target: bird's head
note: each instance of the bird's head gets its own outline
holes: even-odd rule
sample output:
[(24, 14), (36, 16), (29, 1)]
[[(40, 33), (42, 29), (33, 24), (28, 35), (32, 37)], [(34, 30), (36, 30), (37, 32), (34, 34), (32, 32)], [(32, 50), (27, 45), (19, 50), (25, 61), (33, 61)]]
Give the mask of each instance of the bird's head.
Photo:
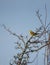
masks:
[(30, 30), (29, 30), (30, 33), (34, 31)]

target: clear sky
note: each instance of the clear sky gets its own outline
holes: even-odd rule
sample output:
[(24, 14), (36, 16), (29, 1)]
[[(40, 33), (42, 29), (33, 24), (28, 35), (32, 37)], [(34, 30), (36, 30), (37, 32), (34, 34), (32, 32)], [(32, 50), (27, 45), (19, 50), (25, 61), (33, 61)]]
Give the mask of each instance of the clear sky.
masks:
[[(25, 37), (25, 35), (29, 35), (28, 32), (30, 29), (34, 30), (34, 32), (36, 28), (40, 26), (39, 20), (38, 20), (36, 15), (36, 11), (39, 9), (42, 14), (43, 18), (42, 16), (44, 22), (45, 12), (45, 2), (47, 6), (48, 19), (47, 17), (47, 23), (50, 22), (50, 0), (0, 0), (0, 24), (4, 24), (8, 27), (6, 28), (10, 28), (12, 31), (17, 33), (18, 34), (23, 34)], [(0, 26), (0, 65), (9, 65), (9, 63), (10, 59), (14, 56), (12, 55), (15, 55), (16, 51), (14, 48), (15, 44), (13, 43), (16, 42), (16, 38), (15, 37), (11, 35), (2, 28)]]

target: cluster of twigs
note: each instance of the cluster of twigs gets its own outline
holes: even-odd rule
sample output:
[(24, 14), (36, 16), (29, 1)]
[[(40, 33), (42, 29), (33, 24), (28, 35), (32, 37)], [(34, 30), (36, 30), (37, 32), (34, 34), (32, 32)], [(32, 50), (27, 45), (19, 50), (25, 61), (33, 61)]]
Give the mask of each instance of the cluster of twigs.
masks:
[[(41, 38), (44, 37), (44, 35), (46, 36), (46, 34), (48, 34), (49, 30), (47, 29), (50, 24), (50, 23), (48, 25), (46, 25), (46, 19), (47, 19), (47, 9), (45, 4), (45, 11), (46, 11), (46, 16), (45, 16), (45, 25), (43, 23), (42, 19), (41, 19), (40, 13), (39, 13), (39, 10), (36, 12), (37, 16), (42, 26), (41, 26), (36, 30), (36, 32), (40, 32), (38, 36), (32, 36), (30, 38), (26, 37), (26, 40), (24, 39), (25, 38), (23, 35), (18, 35), (16, 33), (12, 32), (10, 29), (7, 29), (7, 27), (4, 24), (2, 25), (6, 31), (8, 31), (9, 33), (18, 38), (19, 40), (18, 42), (16, 42), (16, 47), (15, 48), (17, 49), (17, 51), (20, 50), (20, 53), (18, 53), (13, 57), (14, 58), (12, 62), (10, 62), (10, 65), (27, 65), (28, 63), (32, 63), (33, 61), (31, 62), (29, 61), (29, 58), (30, 58), (29, 53), (33, 53), (33, 52), (36, 52), (40, 50), (44, 47), (50, 44), (49, 43), (50, 41), (48, 41), (48, 39), (46, 39), (46, 37), (45, 37), (45, 40), (43, 39), (43, 40)], [(37, 54), (35, 58), (37, 57)], [(26, 41), (26, 40), (28, 40)], [(28, 39), (27, 38), (28, 38)]]

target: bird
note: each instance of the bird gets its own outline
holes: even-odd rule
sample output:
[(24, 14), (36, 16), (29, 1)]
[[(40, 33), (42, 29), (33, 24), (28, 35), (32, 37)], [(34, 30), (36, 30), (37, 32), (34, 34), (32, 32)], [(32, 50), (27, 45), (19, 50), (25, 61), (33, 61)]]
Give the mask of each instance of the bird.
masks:
[(29, 32), (31, 36), (35, 36), (39, 34), (35, 32), (34, 32), (31, 30)]

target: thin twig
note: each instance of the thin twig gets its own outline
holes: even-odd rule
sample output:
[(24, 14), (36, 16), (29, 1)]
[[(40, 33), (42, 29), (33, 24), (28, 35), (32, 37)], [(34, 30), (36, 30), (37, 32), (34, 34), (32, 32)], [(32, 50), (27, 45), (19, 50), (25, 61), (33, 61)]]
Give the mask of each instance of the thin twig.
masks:
[(48, 25), (46, 26), (46, 30), (50, 24), (49, 22)]
[(37, 60), (38, 54), (38, 52), (35, 57), (32, 61), (26, 63), (31, 63), (35, 62), (36, 58)]
[(34, 41), (30, 42), (32, 41), (29, 42), (33, 44), (42, 43), (46, 43), (50, 41), (44, 41), (42, 40), (38, 41), (40, 40), (36, 40)]
[(47, 12), (46, 3), (45, 6), (45, 15), (46, 13), (45, 18), (45, 25), (46, 27), (47, 16)]
[(40, 16), (39, 11), (39, 9), (36, 13), (38, 18), (44, 29), (45, 29), (45, 27)]

